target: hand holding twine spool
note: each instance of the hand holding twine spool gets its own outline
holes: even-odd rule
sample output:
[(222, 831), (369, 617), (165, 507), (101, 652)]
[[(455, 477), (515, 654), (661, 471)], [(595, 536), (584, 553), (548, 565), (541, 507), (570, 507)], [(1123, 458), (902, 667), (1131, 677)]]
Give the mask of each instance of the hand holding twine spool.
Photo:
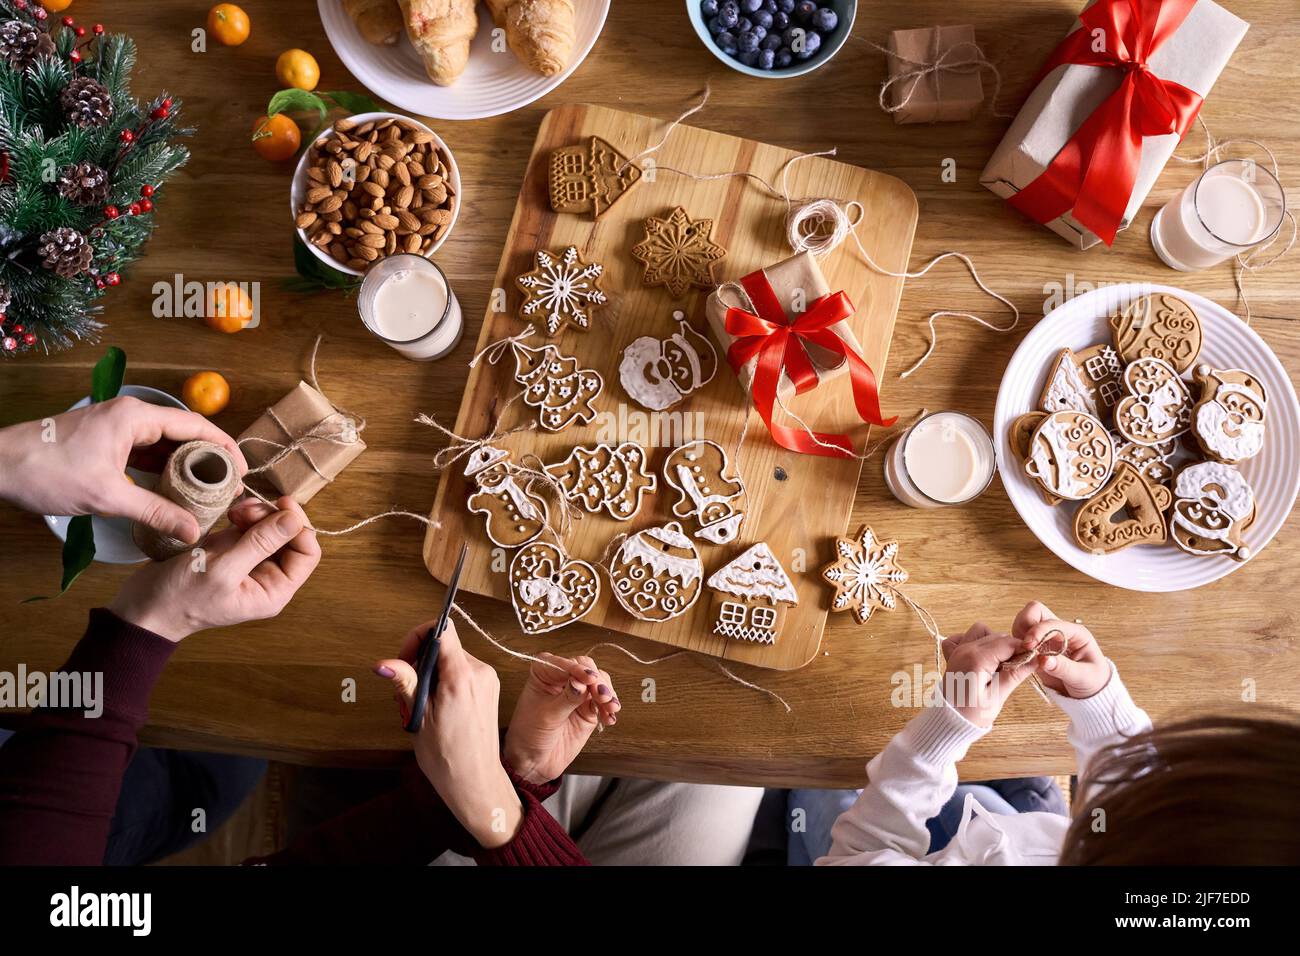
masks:
[[(200, 529), (199, 541), (203, 540), (240, 494), (243, 487), (236, 463), (228, 451), (220, 445), (204, 441), (190, 441), (177, 448), (168, 459), (156, 493), (179, 505), (195, 517)], [(151, 559), (162, 561), (189, 550), (196, 545), (167, 535), (147, 525), (137, 522), (133, 526), (132, 535), (137, 546)]]

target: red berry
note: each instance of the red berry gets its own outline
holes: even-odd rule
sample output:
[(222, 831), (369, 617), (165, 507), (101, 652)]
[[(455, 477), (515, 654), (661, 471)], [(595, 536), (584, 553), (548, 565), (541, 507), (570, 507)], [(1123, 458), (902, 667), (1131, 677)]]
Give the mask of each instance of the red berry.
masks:
[(117, 207), (113, 205), (108, 205), (103, 210), (105, 217), (109, 219), (117, 219), (120, 213)]
[(73, 50), (69, 55), (69, 60), (75, 63), (79, 63), (82, 61), (82, 57), (79, 51)]
[(25, 345), (30, 346), (34, 345), (36, 341), (36, 337), (34, 333), (29, 332), (22, 336)]
[(102, 35), (105, 30), (104, 26), (100, 23), (96, 23), (93, 28), (93, 31), (96, 36)]
[(120, 137), (123, 142), (128, 143), (133, 142), (135, 137), (133, 132), (128, 129), (121, 131)]
[(65, 27), (70, 27), (74, 26), (75, 22), (73, 17), (69, 16), (64, 16), (61, 21)]
[(120, 283), (121, 279), (120, 275), (115, 272), (110, 272), (105, 278), (105, 280), (109, 286), (116, 286)]
[(145, 197), (153, 197), (156, 188), (150, 184), (144, 184), (141, 189), (141, 195)]
[(153, 208), (153, 204), (151, 200), (146, 198), (141, 200), (138, 204), (140, 209), (144, 212), (150, 212)]
[(22, 10), (27, 8), (27, 4), (26, 0), (16, 0), (15, 5), (18, 9)]
[(25, 332), (25, 327), (21, 324), (15, 324), (12, 330), (14, 334), (21, 334)]
[(78, 38), (86, 36), (86, 31), (84, 27), (75, 27), (75, 34)]
[(95, 284), (98, 289), (104, 289), (106, 284), (102, 278), (96, 278)]
[(172, 106), (173, 102), (172, 98), (168, 97), (162, 101), (161, 106), (165, 109), (169, 110)]
[(44, 8), (38, 7), (33, 14), (35, 18), (41, 21), (46, 20), (48, 16), (47, 12)]
[(7, 351), (14, 351), (17, 347), (17, 341), (14, 337), (5, 336), (0, 344)]
[(134, 216), (139, 215), (141, 211), (141, 207), (140, 203), (136, 202), (131, 204), (128, 210), (130, 215)]

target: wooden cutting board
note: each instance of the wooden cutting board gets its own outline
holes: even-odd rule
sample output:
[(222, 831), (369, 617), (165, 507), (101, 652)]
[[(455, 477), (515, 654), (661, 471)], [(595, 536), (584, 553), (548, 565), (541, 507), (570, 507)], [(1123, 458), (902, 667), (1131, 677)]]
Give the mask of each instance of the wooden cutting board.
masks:
[[(508, 436), (499, 443), (516, 461), (530, 452), (549, 465), (564, 460), (576, 445), (629, 441), (644, 445), (660, 486), (630, 522), (586, 513), (568, 532), (568, 555), (598, 565), (614, 537), (669, 522), (676, 493), (665, 486), (661, 466), (674, 444), (703, 437), (735, 450), (747, 415), (753, 419), (737, 460), (748, 491), (747, 517), (736, 541), (722, 546), (695, 539), (707, 577), (756, 542), (766, 542), (793, 580), (799, 597), (774, 645), (758, 645), (712, 635), (711, 595), (706, 590), (688, 613), (662, 624), (638, 621), (619, 607), (602, 572), (602, 596), (582, 622), (757, 666), (788, 670), (808, 664), (820, 646), (831, 590), (819, 576), (850, 519), (861, 462), (790, 453), (774, 443), (718, 348), (720, 368), (713, 381), (669, 412), (649, 413), (624, 393), (617, 374), (621, 352), (634, 338), (649, 334), (664, 339), (677, 329), (671, 314), (681, 308), (699, 331), (708, 330), (702, 289), (676, 301), (664, 287), (645, 288), (640, 265), (629, 252), (644, 236), (643, 220), (682, 206), (693, 219), (714, 219), (713, 240), (728, 249), (713, 271), (717, 281), (733, 280), (791, 255), (785, 236), (786, 203), (742, 176), (700, 181), (669, 171), (682, 170), (698, 175), (745, 170), (774, 183), (793, 151), (688, 126), (678, 126), (654, 157), (656, 167), (599, 219), (552, 212), (547, 197), (548, 155), (597, 134), (629, 158), (658, 141), (668, 126), (658, 119), (591, 105), (568, 105), (550, 111), (542, 121), (495, 280), (495, 288), (505, 290), (506, 310), (486, 313), (478, 349), (525, 330), (515, 278), (533, 267), (534, 253), (543, 248), (558, 254), (571, 244), (606, 268), (602, 284), (612, 303), (595, 314), (590, 332), (565, 329), (554, 340), (534, 336), (527, 344), (551, 341), (605, 378), (594, 422), (552, 434), (540, 429)], [(903, 182), (887, 175), (819, 157), (799, 161), (788, 172), (789, 195), (857, 200), (865, 211), (857, 233), (876, 262), (892, 272), (905, 271), (917, 218), (916, 197)], [(446, 583), (463, 539), (471, 543), (460, 587), (508, 602), (508, 553), (487, 540), (483, 517), (465, 510), (471, 487), (460, 463), (442, 476), (431, 516), (442, 524), (426, 534), (423, 555), (431, 574)], [(820, 262), (831, 289), (845, 291), (858, 310), (850, 321), (866, 359), (882, 380), (902, 283), (868, 268), (850, 239)], [(521, 387), (514, 381), (515, 363), (508, 350), (500, 362), (471, 368), (454, 431), (473, 439), (534, 420), (537, 412), (518, 400), (500, 412)], [(790, 409), (819, 430), (850, 433), (860, 450), (869, 430), (856, 417), (846, 374), (788, 402)], [(513, 642), (545, 647), (547, 634), (530, 639), (512, 635)]]

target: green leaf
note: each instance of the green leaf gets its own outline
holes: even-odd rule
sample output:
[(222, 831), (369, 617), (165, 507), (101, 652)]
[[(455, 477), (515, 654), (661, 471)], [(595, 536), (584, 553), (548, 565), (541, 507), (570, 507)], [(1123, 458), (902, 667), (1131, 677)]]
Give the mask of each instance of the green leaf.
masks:
[(286, 279), (283, 284), (289, 291), (308, 292), (327, 290), (356, 290), (361, 284), (361, 279), (328, 267), (313, 255), (306, 245), (295, 238), (294, 249), (295, 266), (300, 278), (296, 279)]
[(290, 88), (278, 92), (273, 95), (267, 107), (267, 117), (286, 111), (316, 112), (318, 116), (318, 122), (323, 125), (328, 111), (328, 106), (321, 97), (313, 93), (295, 88)]
[(69, 522), (67, 534), (62, 551), (63, 571), (60, 594), (64, 593), (92, 562), (96, 552), (93, 530), (92, 517), (88, 515), (81, 515), (72, 518)]
[(366, 95), (347, 91), (321, 92), (321, 97), (331, 100), (340, 108), (352, 114), (383, 111), (383, 106)]
[(107, 401), (117, 396), (123, 383), (126, 361), (126, 356), (123, 350), (115, 346), (110, 346), (107, 350), (105, 356), (98, 361), (93, 370), (91, 396), (92, 403)]

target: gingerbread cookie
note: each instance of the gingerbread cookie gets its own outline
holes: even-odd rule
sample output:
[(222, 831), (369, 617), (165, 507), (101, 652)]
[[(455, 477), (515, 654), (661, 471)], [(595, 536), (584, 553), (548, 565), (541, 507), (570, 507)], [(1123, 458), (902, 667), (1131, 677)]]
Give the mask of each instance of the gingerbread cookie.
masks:
[(699, 440), (676, 448), (668, 457), (663, 468), (666, 484), (678, 492), (679, 498), (672, 508), (674, 517), (694, 520), (699, 526), (694, 535), (716, 544), (722, 544), (734, 540), (744, 519), (745, 505), (745, 487), (740, 477), (727, 477), (730, 466), (726, 451), (717, 443), (707, 440)]
[(1172, 366), (1159, 358), (1140, 358), (1126, 368), (1124, 376), (1126, 395), (1115, 407), (1114, 418), (1115, 428), (1125, 440), (1147, 445), (1161, 444), (1188, 432), (1191, 420), (1191, 397), (1186, 385)]
[(516, 381), (525, 386), (524, 400), (527, 405), (539, 409), (539, 424), (548, 431), (559, 432), (576, 421), (587, 425), (597, 415), (591, 404), (603, 389), (603, 378), (595, 370), (580, 368), (576, 359), (561, 354), (557, 346), (550, 344), (536, 350), (516, 341), (512, 346), (516, 360)]
[(833, 612), (851, 610), (858, 624), (865, 624), (876, 609), (893, 610), (896, 605), (897, 585), (907, 581), (909, 575), (897, 562), (898, 542), (881, 542), (870, 527), (863, 527), (856, 539), (842, 537), (836, 538), (836, 561), (823, 569), (822, 577), (836, 589), (830, 605)]
[(595, 513), (603, 509), (616, 520), (629, 520), (638, 512), (644, 495), (656, 489), (656, 477), (648, 472), (645, 449), (634, 443), (626, 442), (616, 446), (601, 444), (591, 448), (577, 446), (563, 462), (545, 466), (545, 471), (556, 479), (569, 500), (577, 502), (589, 513)]
[(713, 276), (713, 264), (726, 255), (726, 249), (712, 241), (710, 236), (713, 225), (712, 219), (691, 220), (683, 208), (677, 207), (665, 218), (650, 217), (645, 220), (645, 239), (632, 249), (632, 255), (645, 265), (643, 280), (646, 287), (665, 285), (675, 298), (682, 298), (691, 287), (711, 289), (716, 285)]
[(468, 510), (472, 513), (486, 515), (488, 539), (500, 547), (513, 548), (521, 546), (537, 538), (547, 526), (548, 508), (543, 498), (520, 485), (510, 465), (508, 451), (483, 445), (470, 455), (465, 473), (478, 486), (468, 500)]
[(1172, 461), (1177, 449), (1177, 440), (1173, 439), (1154, 445), (1143, 445), (1130, 441), (1125, 441), (1122, 437), (1115, 441), (1116, 449), (1116, 463), (1126, 462), (1135, 468), (1147, 480), (1158, 485), (1167, 485), (1172, 479), (1174, 472)]
[(1195, 371), (1195, 379), (1201, 390), (1201, 397), (1192, 412), (1192, 430), (1198, 444), (1207, 457), (1229, 464), (1236, 464), (1255, 456), (1262, 449), (1265, 436), (1267, 401), (1266, 390), (1257, 377), (1240, 369), (1217, 370), (1201, 364)]
[(593, 136), (579, 144), (552, 150), (549, 159), (548, 190), (551, 208), (557, 213), (589, 214), (596, 220), (641, 179), (642, 171), (638, 165), (631, 163), (604, 139)]
[(634, 617), (643, 621), (666, 621), (685, 613), (697, 600), (702, 587), (703, 567), (698, 552), (676, 521), (661, 527), (653, 527), (626, 537), (610, 559), (609, 572), (613, 592), (620, 605)]
[[(1012, 452), (1022, 465), (1028, 460), (1033, 433), (1041, 422), (1048, 417), (1046, 412), (1034, 411), (1023, 414), (1014, 419), (1009, 427), (1008, 440)], [(1037, 483), (1038, 490), (1044, 501), (1050, 506), (1057, 506), (1063, 500), (1050, 493), (1041, 483)]]
[(576, 247), (570, 246), (558, 257), (543, 249), (535, 253), (535, 269), (516, 278), (516, 285), (525, 294), (520, 316), (536, 325), (539, 319), (548, 335), (555, 336), (563, 327), (572, 327), (585, 332), (590, 328), (590, 308), (606, 304), (607, 298), (599, 286), (604, 267), (598, 263), (587, 263), (580, 258)]
[(1125, 365), (1144, 358), (1154, 358), (1165, 362), (1180, 375), (1192, 367), (1202, 347), (1202, 330), (1198, 316), (1187, 302), (1167, 293), (1156, 293), (1136, 298), (1110, 318), (1116, 349)]
[(529, 634), (543, 633), (562, 627), (580, 619), (590, 611), (600, 594), (600, 580), (594, 568), (584, 561), (569, 559), (557, 545), (537, 540), (518, 551), (510, 563), (509, 572), (512, 602), (523, 631)]
[(1250, 559), (1251, 551), (1242, 541), (1243, 532), (1254, 521), (1256, 507), (1253, 492), (1247, 481), (1234, 466), (1218, 462), (1201, 462), (1182, 469), (1176, 477), (1173, 490), (1172, 537), (1175, 544), (1183, 550), (1193, 555), (1228, 555), (1242, 561)]
[(1105, 422), (1116, 404), (1125, 394), (1122, 382), (1124, 365), (1117, 351), (1109, 344), (1092, 345), (1074, 354), (1074, 361), (1095, 400), (1099, 412), (1098, 416)]
[(1113, 478), (1098, 494), (1084, 503), (1076, 513), (1073, 528), (1075, 540), (1082, 548), (1095, 554), (1109, 554), (1134, 545), (1164, 543), (1168, 536), (1168, 525), (1164, 514), (1173, 499), (1168, 488), (1147, 480), (1130, 462), (1122, 461), (1116, 465)]
[(713, 591), (714, 633), (726, 637), (769, 645), (775, 643), (783, 625), (786, 609), (798, 604), (798, 595), (788, 575), (767, 544), (759, 542), (709, 577), (707, 584)]
[(621, 382), (629, 397), (648, 409), (659, 411), (672, 407), (711, 381), (718, 367), (717, 354), (708, 338), (695, 330), (686, 320), (683, 312), (677, 311), (672, 314), (678, 325), (678, 331), (664, 341), (646, 335), (636, 339), (624, 350), (619, 370)]
[(1083, 412), (1068, 410), (1049, 414), (1036, 428), (1031, 438), (1028, 457), (1024, 465), (1026, 473), (1037, 480), (1051, 494), (1064, 500), (1082, 500), (1090, 497), (1103, 487), (1112, 472), (1114, 460), (1114, 446), (1111, 437), (1097, 419)]
[(1073, 351), (1067, 348), (1060, 351), (1051, 366), (1038, 404), (1042, 411), (1049, 414), (1059, 411), (1075, 410), (1097, 417), (1099, 413), (1095, 392), (1085, 379), (1076, 361)]

